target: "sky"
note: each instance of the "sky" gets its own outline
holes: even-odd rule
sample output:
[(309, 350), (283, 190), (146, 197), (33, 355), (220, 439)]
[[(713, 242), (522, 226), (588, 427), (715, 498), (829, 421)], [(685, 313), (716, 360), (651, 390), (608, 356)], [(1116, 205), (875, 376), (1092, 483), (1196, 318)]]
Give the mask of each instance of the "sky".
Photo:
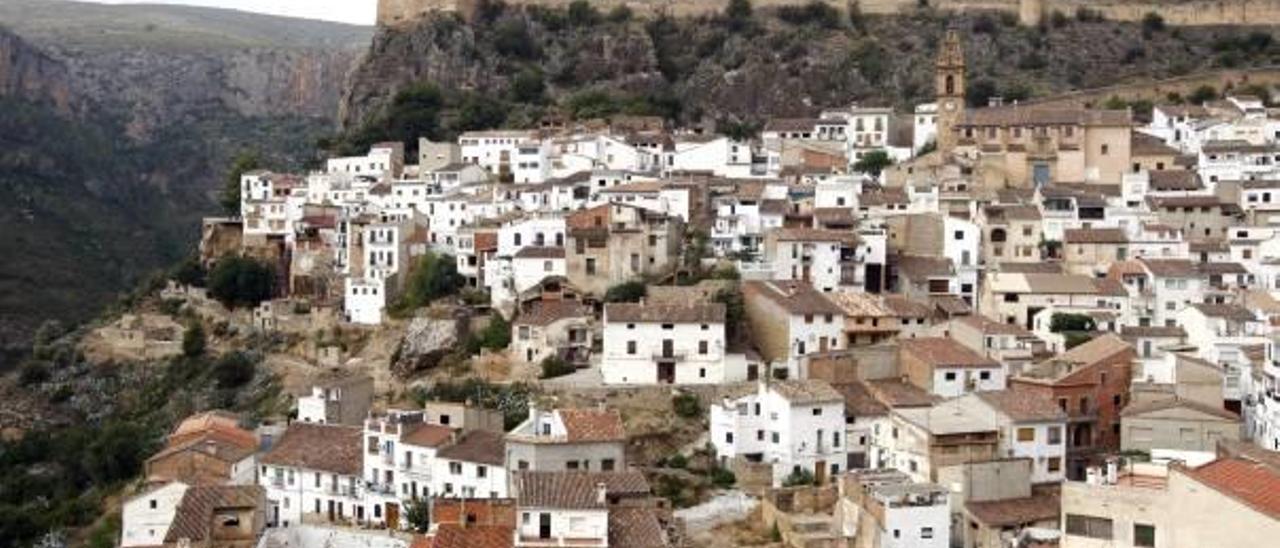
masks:
[(179, 4), (225, 8), (280, 15), (367, 25), (372, 25), (375, 20), (377, 0), (144, 0), (87, 0), (93, 2), (111, 4), (152, 3)]

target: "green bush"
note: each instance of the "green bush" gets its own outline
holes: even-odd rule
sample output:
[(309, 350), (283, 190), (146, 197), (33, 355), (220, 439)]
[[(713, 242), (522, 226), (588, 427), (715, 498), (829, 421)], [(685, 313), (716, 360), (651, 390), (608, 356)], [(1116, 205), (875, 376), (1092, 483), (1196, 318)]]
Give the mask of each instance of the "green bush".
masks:
[(1142, 19), (1142, 29), (1145, 36), (1149, 37), (1154, 33), (1163, 31), (1165, 28), (1165, 22), (1162, 16), (1155, 12), (1147, 12)]
[(609, 288), (605, 293), (604, 300), (607, 303), (616, 303), (625, 302), (636, 303), (643, 299), (647, 294), (647, 286), (644, 282), (638, 281), (631, 281), (622, 283)]
[(224, 389), (239, 388), (252, 380), (255, 374), (256, 368), (255, 362), (242, 352), (232, 352), (222, 356), (214, 365), (213, 373), (218, 387)]
[(724, 16), (730, 29), (736, 32), (747, 30), (753, 26), (753, 8), (750, 0), (729, 0), (724, 12)]
[(410, 273), (405, 292), (398, 304), (399, 308), (415, 309), (425, 306), (437, 299), (457, 293), (466, 281), (458, 274), (456, 259), (451, 255), (438, 255), (433, 252), (428, 252), (417, 261)]
[(734, 473), (726, 468), (716, 467), (711, 472), (711, 480), (713, 485), (718, 488), (725, 489), (732, 487), (736, 482), (736, 477)]
[(841, 27), (841, 18), (838, 10), (826, 3), (816, 0), (811, 0), (803, 5), (782, 5), (777, 10), (778, 18), (785, 22), (795, 25), (810, 25), (828, 29), (833, 29)]
[(494, 30), (495, 34), (493, 40), (494, 46), (498, 53), (507, 56), (528, 60), (534, 60), (540, 57), (541, 53), (526, 24), (523, 20), (513, 18), (501, 21)]
[(186, 329), (183, 336), (182, 345), (183, 355), (187, 357), (197, 357), (203, 355), (206, 349), (206, 336), (202, 324), (198, 321), (193, 321)]
[(688, 459), (683, 455), (677, 453), (669, 457), (665, 460), (665, 465), (667, 468), (680, 469), (685, 469), (688, 465)]
[(801, 468), (795, 470), (788, 476), (784, 479), (783, 486), (786, 487), (803, 486), (815, 484), (815, 479), (813, 473), (805, 469)]
[(675, 413), (682, 418), (693, 419), (701, 417), (703, 410), (702, 405), (699, 399), (695, 394), (689, 393), (682, 393), (673, 397), (672, 402), (672, 406)]
[(557, 357), (553, 356), (545, 359), (540, 363), (541, 371), (541, 379), (550, 379), (560, 377), (574, 373), (576, 369), (573, 365)]
[(573, 0), (568, 7), (568, 20), (569, 24), (575, 27), (589, 27), (598, 24), (601, 20), (601, 15), (591, 3), (586, 0)]
[(417, 533), (427, 533), (430, 527), (430, 505), (426, 499), (420, 500), (413, 500), (406, 504), (405, 513), (406, 520), (409, 525), (411, 530)]
[(619, 4), (608, 13), (607, 20), (613, 23), (624, 23), (631, 20), (633, 16), (633, 11), (626, 4)]
[(237, 256), (227, 256), (217, 262), (209, 275), (208, 284), (209, 295), (230, 308), (257, 306), (261, 302), (270, 298), (272, 294), (275, 280), (273, 270), (270, 266), (250, 258)]
[(885, 150), (875, 150), (865, 154), (854, 164), (853, 169), (858, 172), (867, 174), (873, 177), (879, 177), (883, 170), (892, 165), (893, 161)]
[(1213, 86), (1205, 84), (1197, 88), (1187, 97), (1187, 101), (1194, 105), (1200, 105), (1206, 102), (1214, 100), (1218, 98), (1218, 92)]
[(19, 372), (19, 383), (24, 386), (28, 386), (47, 382), (51, 377), (50, 369), (47, 363), (39, 360), (29, 360), (23, 364)]
[(194, 257), (189, 257), (177, 266), (172, 273), (172, 278), (179, 284), (202, 288), (205, 284), (206, 272), (198, 259)]
[(541, 72), (533, 67), (523, 71), (512, 80), (511, 87), (511, 99), (516, 102), (523, 103), (540, 103), (544, 101), (546, 86)]

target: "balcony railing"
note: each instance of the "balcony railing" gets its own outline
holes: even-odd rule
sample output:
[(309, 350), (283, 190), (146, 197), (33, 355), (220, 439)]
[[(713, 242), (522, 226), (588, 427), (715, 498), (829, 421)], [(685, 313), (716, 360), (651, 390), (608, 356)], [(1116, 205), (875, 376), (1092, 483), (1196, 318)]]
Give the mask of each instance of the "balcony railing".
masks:
[(686, 353), (682, 351), (672, 351), (668, 352), (663, 350), (653, 351), (652, 357), (656, 360), (671, 361), (683, 361), (685, 357)]

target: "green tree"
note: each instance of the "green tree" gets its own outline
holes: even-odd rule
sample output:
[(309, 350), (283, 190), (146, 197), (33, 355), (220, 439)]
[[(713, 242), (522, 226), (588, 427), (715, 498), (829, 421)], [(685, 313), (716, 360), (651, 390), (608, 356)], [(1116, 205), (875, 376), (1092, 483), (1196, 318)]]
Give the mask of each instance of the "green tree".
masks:
[(208, 276), (208, 289), (211, 296), (230, 308), (255, 306), (271, 297), (275, 280), (273, 270), (270, 266), (250, 258), (238, 256), (227, 256), (218, 261)]
[(611, 10), (607, 17), (610, 22), (615, 23), (624, 23), (630, 20), (633, 16), (633, 11), (626, 4), (620, 4)]
[(788, 487), (812, 485), (816, 482), (812, 472), (802, 468), (794, 470), (794, 471), (784, 479), (783, 486)]
[(589, 27), (599, 23), (601, 19), (601, 15), (591, 3), (586, 0), (573, 0), (568, 7), (568, 20), (570, 24), (575, 27)]
[(219, 202), (226, 214), (234, 216), (239, 216), (241, 209), (241, 177), (246, 173), (263, 168), (263, 163), (260, 155), (255, 151), (246, 150), (241, 152), (234, 158), (225, 175), (223, 187), (219, 197)]
[(550, 356), (543, 360), (540, 365), (542, 379), (550, 379), (564, 376), (575, 372), (576, 368), (571, 364), (555, 356)]
[(853, 166), (854, 170), (878, 178), (882, 171), (893, 164), (893, 160), (889, 156), (887, 152), (883, 150), (876, 150), (865, 154)]
[(187, 328), (184, 333), (182, 343), (182, 348), (184, 356), (191, 357), (197, 357), (203, 355), (206, 349), (206, 336), (202, 324), (198, 321), (193, 321)]
[(465, 281), (457, 272), (456, 259), (451, 255), (439, 255), (433, 252), (427, 252), (418, 262), (411, 271), (401, 305), (410, 309), (420, 308), (439, 298), (455, 294)]
[(1155, 33), (1163, 31), (1165, 28), (1165, 22), (1162, 16), (1155, 12), (1147, 12), (1142, 19), (1142, 29), (1145, 37), (1149, 37)]
[(511, 100), (520, 103), (538, 104), (544, 102), (546, 86), (542, 72), (535, 68), (529, 68), (520, 72), (512, 81), (510, 90)]
[(405, 518), (411, 530), (417, 533), (425, 533), (429, 531), (430, 525), (430, 506), (426, 499), (415, 499), (406, 504), (405, 513)]
[(603, 300), (607, 303), (629, 302), (634, 303), (638, 302), (646, 296), (647, 292), (647, 287), (645, 283), (640, 281), (632, 281), (619, 284), (609, 288), (606, 292)]
[(753, 8), (750, 0), (729, 0), (724, 13), (730, 29), (736, 32), (746, 30), (752, 26)]
[(1209, 101), (1212, 101), (1218, 98), (1218, 91), (1212, 86), (1207, 84), (1196, 88), (1187, 98), (1187, 101), (1194, 105), (1200, 105)]
[(987, 106), (991, 97), (995, 97), (999, 93), (995, 82), (988, 79), (982, 78), (969, 81), (966, 91), (966, 102), (971, 107), (979, 108)]
[(744, 340), (746, 334), (744, 329), (745, 323), (745, 304), (743, 296), (738, 286), (719, 290), (713, 297), (713, 301), (725, 305), (726, 311), (725, 321), (726, 325), (726, 340), (731, 342)]
[(700, 400), (695, 394), (689, 393), (680, 393), (672, 398), (672, 407), (677, 416), (687, 419), (694, 419), (701, 417), (703, 409)]
[(479, 338), (479, 343), (480, 347), (491, 350), (498, 351), (506, 349), (510, 345), (511, 339), (511, 325), (501, 314), (493, 313), (490, 317), (489, 321)]
[(175, 267), (171, 276), (173, 280), (180, 284), (195, 287), (203, 287), (205, 284), (206, 273), (204, 267), (196, 257), (193, 256), (188, 258)]
[(525, 22), (521, 19), (512, 18), (502, 20), (496, 27), (493, 41), (496, 51), (503, 55), (526, 60), (533, 60), (538, 58), (541, 54)]
[(222, 356), (215, 362), (213, 371), (218, 388), (228, 389), (241, 387), (253, 379), (256, 369), (256, 364), (249, 356), (241, 352), (232, 352)]
[(1082, 314), (1064, 313), (1054, 313), (1051, 319), (1050, 331), (1056, 333), (1071, 331), (1093, 331), (1097, 328), (1095, 322), (1090, 316)]

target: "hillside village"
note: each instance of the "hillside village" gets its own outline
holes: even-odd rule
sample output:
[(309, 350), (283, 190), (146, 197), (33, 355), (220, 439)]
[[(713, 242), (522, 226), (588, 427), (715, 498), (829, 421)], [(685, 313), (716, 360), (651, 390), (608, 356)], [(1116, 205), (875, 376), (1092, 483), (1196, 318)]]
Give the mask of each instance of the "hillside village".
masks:
[[(1157, 103), (1147, 121), (1126, 110), (1005, 103), (966, 107), (965, 36), (953, 29), (938, 46), (934, 101), (906, 113), (872, 105), (829, 105), (813, 118), (770, 120), (756, 137), (740, 138), (633, 115), (589, 121), (546, 119), (538, 129), (472, 131), (448, 142), (380, 143), (363, 156), (334, 158), (312, 173), (248, 170), (239, 177), (236, 212), (203, 221), (199, 262), (160, 292), (203, 326), (229, 322), (258, 333), (294, 336), (291, 413), (253, 424), (225, 411), (202, 412), (183, 421), (145, 463), (144, 488), (122, 502), (121, 546), (587, 547), (762, 546), (950, 547), (1253, 546), (1280, 533), (1280, 369), (1272, 352), (1280, 321), (1280, 113), (1267, 97), (1226, 93), (1219, 99)], [(85, 351), (136, 359), (184, 353), (193, 328), (162, 314), (137, 314), (95, 330)], [(530, 388), (517, 405), (479, 396), (408, 398), (408, 392), (467, 379)]]

